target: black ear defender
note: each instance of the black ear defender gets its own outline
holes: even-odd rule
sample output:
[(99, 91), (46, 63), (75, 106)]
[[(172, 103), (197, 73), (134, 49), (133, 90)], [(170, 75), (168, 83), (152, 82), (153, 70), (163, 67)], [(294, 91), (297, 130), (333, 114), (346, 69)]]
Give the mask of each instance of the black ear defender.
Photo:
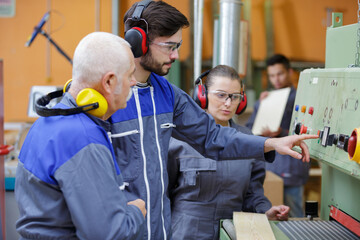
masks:
[[(151, 0), (145, 0), (138, 3), (137, 4), (131, 18), (128, 18), (125, 22), (125, 40), (131, 45), (131, 49), (135, 58), (141, 57), (141, 56), (145, 55), (148, 50), (148, 40), (147, 36), (148, 32), (148, 24), (145, 19), (141, 18), (142, 13), (147, 6), (153, 1)], [(129, 23), (130, 21), (135, 22), (139, 22), (139, 26), (141, 21), (145, 23), (146, 30), (145, 28), (145, 31), (142, 27), (138, 27), (140, 26), (130, 28)]]
[(63, 94), (69, 90), (72, 80), (70, 79), (64, 86), (63, 90), (58, 90), (50, 93), (38, 99), (35, 103), (35, 110), (38, 115), (45, 117), (63, 115), (70, 115), (79, 113), (86, 112), (97, 117), (102, 117), (106, 113), (108, 108), (108, 104), (105, 98), (97, 91), (93, 89), (89, 88), (84, 89), (79, 92), (76, 98), (76, 102), (78, 107), (64, 109), (58, 108), (50, 108), (46, 107), (52, 99), (55, 99), (63, 96)]
[[(208, 105), (208, 99), (206, 86), (203, 82), (203, 78), (204, 78), (208, 75), (211, 70), (208, 70), (203, 73), (195, 80), (194, 85), (193, 98), (196, 103), (203, 109), (207, 109)], [(241, 80), (241, 92), (242, 98), (237, 108), (235, 113), (239, 115), (240, 114), (244, 112), (247, 106), (247, 99), (242, 82)]]

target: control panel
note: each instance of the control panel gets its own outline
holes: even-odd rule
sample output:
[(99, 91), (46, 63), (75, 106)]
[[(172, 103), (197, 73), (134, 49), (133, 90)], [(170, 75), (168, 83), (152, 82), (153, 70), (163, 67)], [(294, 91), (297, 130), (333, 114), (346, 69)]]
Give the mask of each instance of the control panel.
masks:
[(359, 106), (360, 94), (360, 68), (333, 68), (331, 69), (308, 69), (302, 72), (301, 71), (297, 92), (290, 128), (290, 134), (318, 134), (320, 139), (310, 140), (306, 140), (312, 158), (322, 161), (356, 178), (360, 179), (360, 110)]

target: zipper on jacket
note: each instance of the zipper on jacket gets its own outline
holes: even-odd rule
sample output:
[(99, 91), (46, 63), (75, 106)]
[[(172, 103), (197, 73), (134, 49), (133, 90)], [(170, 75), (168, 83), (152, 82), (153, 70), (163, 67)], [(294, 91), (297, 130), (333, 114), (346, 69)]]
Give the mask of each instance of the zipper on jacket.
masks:
[(124, 183), (120, 186), (119, 187), (119, 188), (121, 191), (125, 190), (125, 187), (129, 186), (129, 183), (127, 182), (122, 182)]
[(145, 153), (144, 148), (144, 136), (143, 123), (140, 105), (140, 103), (138, 91), (138, 87), (134, 85), (133, 89), (134, 97), (135, 97), (136, 107), (138, 115), (140, 135), (140, 139), (141, 151), (143, 159), (143, 165), (144, 179), (146, 190), (147, 197), (146, 208), (148, 210), (146, 216), (147, 214), (147, 224), (148, 240), (152, 239), (151, 238), (151, 211), (150, 196), (150, 192), (148, 179), (147, 174), (147, 162)]
[(161, 124), (160, 127), (163, 128), (171, 128), (171, 127), (175, 128), (177, 126), (175, 124), (171, 123), (163, 123), (165, 124)]
[[(158, 153), (160, 167), (161, 175), (161, 183), (162, 187), (161, 192), (161, 216), (163, 232), (164, 236), (164, 240), (166, 240), (167, 239), (165, 226), (164, 225), (164, 217), (163, 210), (164, 200), (163, 202), (164, 194), (164, 188), (163, 170), (163, 166), (161, 154), (161, 150), (159, 142), (158, 131), (156, 115), (156, 108), (154, 98), (154, 91), (153, 87), (150, 87), (150, 90), (151, 96), (154, 112), (154, 126), (155, 132), (156, 142)], [(162, 124), (161, 127), (162, 129), (162, 125), (163, 125), (168, 128), (173, 126), (172, 125), (176, 126), (175, 125), (171, 123), (166, 123), (168, 124)]]
[(115, 134), (111, 134), (110, 132), (110, 137), (113, 138), (118, 138), (130, 135), (139, 133), (139, 130), (135, 130), (137, 129), (133, 130), (132, 130), (120, 133)]

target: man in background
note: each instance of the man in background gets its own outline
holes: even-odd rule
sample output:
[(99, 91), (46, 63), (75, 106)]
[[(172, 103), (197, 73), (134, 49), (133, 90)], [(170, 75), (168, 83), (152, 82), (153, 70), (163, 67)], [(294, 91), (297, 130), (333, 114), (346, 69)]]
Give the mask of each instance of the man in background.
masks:
[[(290, 217), (304, 217), (303, 204), (303, 199), (304, 185), (308, 179), (310, 166), (309, 163), (304, 163), (295, 159), (290, 156), (276, 153), (275, 159), (273, 163), (266, 163), (266, 169), (280, 176), (284, 181), (284, 204), (290, 207)], [(266, 63), (268, 76), (272, 87), (276, 90), (290, 87), (290, 93), (286, 105), (279, 129), (277, 131), (273, 132), (267, 128), (263, 129), (261, 135), (267, 137), (283, 137), (288, 135), (296, 94), (296, 90), (293, 85), (291, 78), (293, 72), (288, 59), (283, 55), (277, 54), (267, 59)], [(246, 125), (247, 127), (252, 128), (259, 108), (260, 102), (267, 97), (269, 92), (265, 91), (260, 94), (260, 99), (255, 103), (253, 112)]]

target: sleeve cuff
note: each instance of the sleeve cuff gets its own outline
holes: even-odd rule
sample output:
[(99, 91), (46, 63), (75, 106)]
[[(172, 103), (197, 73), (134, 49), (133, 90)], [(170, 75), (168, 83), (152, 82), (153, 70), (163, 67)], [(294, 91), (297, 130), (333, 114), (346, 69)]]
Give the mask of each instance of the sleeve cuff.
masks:
[(265, 161), (271, 163), (275, 160), (275, 151), (270, 151), (266, 153), (264, 153), (264, 155)]

